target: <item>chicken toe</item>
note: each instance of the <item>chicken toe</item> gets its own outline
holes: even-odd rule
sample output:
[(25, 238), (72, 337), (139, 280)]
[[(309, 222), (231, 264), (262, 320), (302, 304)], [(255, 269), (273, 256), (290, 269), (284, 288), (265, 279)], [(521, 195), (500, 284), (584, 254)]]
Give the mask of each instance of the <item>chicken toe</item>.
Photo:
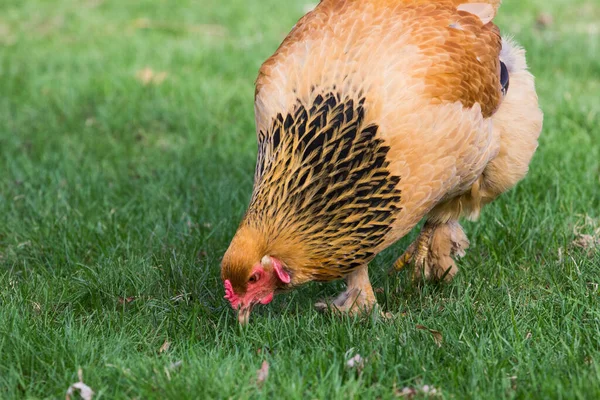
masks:
[(331, 311), (352, 315), (360, 313), (366, 313), (370, 312), (377, 302), (368, 276), (368, 268), (366, 265), (359, 268), (346, 277), (347, 285), (347, 290), (342, 293), (331, 302), (320, 302), (315, 304), (315, 308), (320, 311), (333, 310)]
[(458, 271), (456, 264), (454, 259), (464, 256), (466, 248), (469, 246), (469, 242), (460, 225), (457, 221), (452, 221), (438, 225), (428, 221), (424, 226), (419, 236), (407, 249), (403, 255), (398, 258), (390, 272), (391, 273), (403, 269), (406, 265), (411, 264), (414, 266), (413, 275), (413, 281), (420, 281), (421, 279), (439, 281), (443, 280), (450, 281)]
[(414, 268), (413, 275), (413, 280), (416, 280), (422, 276), (426, 279), (430, 279), (431, 271), (428, 264), (429, 252), (433, 234), (437, 226), (429, 222), (426, 222), (417, 238), (396, 261), (390, 271), (390, 274), (402, 270), (409, 264), (413, 264)]

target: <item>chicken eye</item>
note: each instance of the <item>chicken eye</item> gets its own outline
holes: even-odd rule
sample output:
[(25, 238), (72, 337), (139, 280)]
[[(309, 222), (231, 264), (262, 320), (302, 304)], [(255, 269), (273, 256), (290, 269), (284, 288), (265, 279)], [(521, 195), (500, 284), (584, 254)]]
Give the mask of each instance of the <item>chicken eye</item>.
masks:
[(259, 276), (258, 274), (254, 274), (249, 278), (248, 282), (250, 283), (254, 283), (258, 281), (259, 280)]

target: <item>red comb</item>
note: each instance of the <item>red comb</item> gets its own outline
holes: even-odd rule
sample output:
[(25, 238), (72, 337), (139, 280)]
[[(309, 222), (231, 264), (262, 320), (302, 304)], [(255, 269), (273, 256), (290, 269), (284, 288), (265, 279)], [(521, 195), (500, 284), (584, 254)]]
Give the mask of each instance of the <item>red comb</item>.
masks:
[(225, 288), (225, 294), (224, 298), (228, 300), (231, 304), (233, 308), (237, 308), (237, 307), (239, 303), (239, 298), (235, 293), (232, 286), (231, 282), (229, 280), (225, 280), (224, 284)]

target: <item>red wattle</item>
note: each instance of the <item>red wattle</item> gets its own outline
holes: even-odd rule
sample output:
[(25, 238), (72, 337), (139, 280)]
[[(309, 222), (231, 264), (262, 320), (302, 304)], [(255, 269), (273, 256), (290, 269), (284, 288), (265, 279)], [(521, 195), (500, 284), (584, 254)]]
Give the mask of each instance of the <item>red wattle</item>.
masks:
[(261, 299), (260, 302), (261, 304), (265, 305), (271, 302), (272, 301), (274, 296), (273, 293), (272, 293), (267, 296)]

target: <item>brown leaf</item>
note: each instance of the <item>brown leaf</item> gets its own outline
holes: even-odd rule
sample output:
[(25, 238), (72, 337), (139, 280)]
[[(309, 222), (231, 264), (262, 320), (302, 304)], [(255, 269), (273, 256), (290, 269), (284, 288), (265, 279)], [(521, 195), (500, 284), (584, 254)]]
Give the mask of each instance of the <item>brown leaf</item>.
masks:
[(133, 302), (136, 298), (135, 296), (131, 296), (126, 298), (122, 297), (119, 297), (118, 300), (119, 304), (127, 304)]
[(163, 344), (160, 348), (159, 350), (159, 354), (160, 354), (169, 350), (171, 343), (167, 340), (165, 340)]
[(410, 399), (411, 399), (417, 394), (417, 390), (413, 388), (409, 387), (405, 387), (401, 390), (394, 387), (394, 395), (397, 397), (404, 397)]
[(201, 251), (198, 251), (197, 256), (196, 254), (197, 260), (202, 260), (206, 258), (207, 256), (207, 252), (203, 250), (199, 250)]
[(168, 73), (163, 71), (159, 72), (154, 72), (151, 68), (147, 67), (141, 70), (136, 73), (136, 77), (143, 85), (147, 85), (151, 84), (160, 85), (167, 77)]
[(598, 239), (591, 235), (587, 234), (580, 234), (576, 235), (579, 236), (571, 243), (575, 246), (586, 250), (589, 249), (594, 248), (598, 245), (599, 239)]
[(267, 361), (266, 360), (262, 362), (261, 369), (257, 370), (257, 377), (256, 382), (258, 385), (262, 385), (266, 380), (268, 378), (269, 372), (269, 365)]
[(547, 13), (540, 13), (536, 19), (536, 23), (539, 28), (545, 28), (550, 26), (553, 25), (553, 17), (551, 14)]
[(391, 320), (395, 317), (394, 316), (391, 312), (385, 312), (381, 311), (380, 314), (381, 317), (385, 320)]
[(78, 391), (82, 399), (87, 400), (92, 400), (94, 393), (90, 387), (83, 383), (82, 374), (82, 369), (78, 369), (78, 375), (79, 381), (71, 385), (68, 389), (66, 393), (66, 400), (71, 400), (71, 396), (73, 396), (76, 391)]
[(416, 328), (420, 330), (424, 330), (428, 331), (432, 334), (434, 341), (438, 346), (439, 347), (441, 347), (443, 340), (443, 336), (441, 332), (436, 330), (430, 329), (422, 325), (416, 324)]
[(424, 385), (419, 388), (409, 387), (405, 387), (401, 390), (396, 388), (394, 384), (393, 392), (396, 397), (401, 397), (411, 399), (415, 398), (415, 396), (420, 395), (419, 398), (423, 397), (426, 398), (441, 396), (440, 391), (434, 387), (429, 385)]
[[(582, 221), (575, 225), (573, 230), (575, 237), (571, 244), (575, 247), (581, 248), (590, 252), (594, 250), (598, 247), (600, 247), (600, 221), (594, 219), (587, 215), (584, 215)], [(582, 231), (586, 231), (587, 233), (582, 233)]]

